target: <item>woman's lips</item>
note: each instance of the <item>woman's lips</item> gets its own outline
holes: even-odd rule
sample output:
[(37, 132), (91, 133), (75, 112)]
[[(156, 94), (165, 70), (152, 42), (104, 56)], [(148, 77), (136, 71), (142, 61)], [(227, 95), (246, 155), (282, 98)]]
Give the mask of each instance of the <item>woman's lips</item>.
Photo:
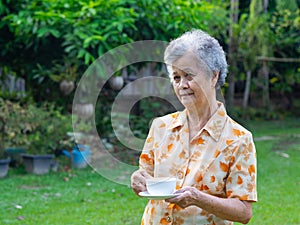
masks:
[(181, 96), (181, 97), (193, 95), (195, 93), (183, 93), (179, 95)]

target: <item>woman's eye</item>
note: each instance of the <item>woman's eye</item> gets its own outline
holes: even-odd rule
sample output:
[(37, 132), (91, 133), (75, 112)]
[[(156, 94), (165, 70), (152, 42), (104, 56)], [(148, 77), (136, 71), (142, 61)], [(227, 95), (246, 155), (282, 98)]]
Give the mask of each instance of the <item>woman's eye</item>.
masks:
[(187, 80), (190, 80), (188, 81), (192, 80), (194, 75), (190, 73), (187, 73), (189, 74), (185, 74), (187, 75), (185, 76)]
[(178, 83), (180, 80), (180, 76), (174, 76), (173, 78), (176, 83)]

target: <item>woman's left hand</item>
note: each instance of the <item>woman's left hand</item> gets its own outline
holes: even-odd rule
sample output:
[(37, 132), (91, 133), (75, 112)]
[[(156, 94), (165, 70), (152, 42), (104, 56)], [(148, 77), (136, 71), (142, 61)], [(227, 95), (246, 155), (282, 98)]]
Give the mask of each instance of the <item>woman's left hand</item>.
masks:
[(165, 200), (166, 202), (173, 203), (181, 207), (181, 208), (185, 208), (192, 205), (195, 205), (197, 201), (198, 195), (201, 194), (199, 190), (194, 187), (185, 187), (173, 193), (175, 194), (179, 194), (178, 196), (171, 198)]
[(246, 224), (248, 223), (252, 216), (252, 201), (243, 201), (237, 198), (223, 198), (211, 195), (203, 192), (194, 187), (185, 187), (173, 193), (175, 194), (179, 194), (178, 196), (164, 200), (167, 202), (175, 204), (182, 208), (185, 208), (192, 205), (199, 207), (206, 211), (226, 220), (234, 221)]

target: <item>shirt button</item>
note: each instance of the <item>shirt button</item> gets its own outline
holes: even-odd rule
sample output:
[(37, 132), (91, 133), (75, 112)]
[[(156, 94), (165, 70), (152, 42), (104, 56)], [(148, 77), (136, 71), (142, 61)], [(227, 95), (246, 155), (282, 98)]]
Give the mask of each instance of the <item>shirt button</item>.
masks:
[(184, 175), (182, 171), (178, 171), (177, 173), (177, 177), (180, 179), (183, 179)]
[(167, 218), (167, 222), (169, 222), (169, 224), (172, 220), (172, 219), (169, 215)]

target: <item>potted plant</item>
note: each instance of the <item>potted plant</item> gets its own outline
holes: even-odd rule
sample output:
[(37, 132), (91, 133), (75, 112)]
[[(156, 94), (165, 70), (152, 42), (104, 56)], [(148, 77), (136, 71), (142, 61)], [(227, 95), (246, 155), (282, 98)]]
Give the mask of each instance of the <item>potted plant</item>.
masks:
[(63, 64), (58, 63), (54, 61), (54, 66), (50, 74), (49, 75), (52, 80), (59, 83), (59, 86), (60, 90), (63, 94), (64, 95), (68, 95), (73, 91), (75, 86), (74, 81), (76, 78), (78, 72), (78, 68), (79, 62), (75, 60), (71, 60), (65, 56), (63, 58)]
[[(63, 60), (56, 60), (52, 61), (51, 69), (47, 68), (44, 67), (39, 64), (37, 64), (37, 69), (34, 70), (34, 77), (39, 80), (39, 82), (43, 81), (46, 77), (48, 77), (55, 82), (59, 83), (59, 88), (63, 95), (67, 96), (68, 95), (74, 90), (75, 86), (74, 82), (77, 76), (78, 72), (79, 63), (77, 59), (70, 59), (64, 55)], [(60, 62), (62, 61), (63, 63)]]
[(48, 147), (43, 139), (43, 135), (39, 130), (28, 136), (30, 143), (28, 147), (27, 153), (22, 155), (25, 168), (28, 173), (31, 173), (40, 175), (45, 174), (49, 172), (52, 161), (54, 157), (54, 155)]
[(24, 147), (28, 143), (26, 137), (26, 133), (29, 128), (28, 124), (26, 122), (27, 113), (23, 110), (20, 104), (9, 100), (5, 100), (0, 97), (0, 177), (5, 177), (7, 173), (12, 157), (12, 162), (16, 163), (15, 162), (20, 159), (20, 154), (26, 152)]
[(47, 104), (40, 108), (29, 106), (29, 110), (34, 116), (32, 119), (34, 118), (39, 121), (37, 125), (33, 131), (28, 135), (29, 144), (27, 148), (27, 154), (23, 154), (23, 159), (26, 171), (31, 173), (38, 174), (43, 174), (48, 173), (53, 162), (54, 154), (55, 151), (62, 148), (65, 143), (65, 137), (67, 136), (67, 132), (72, 129), (71, 117), (66, 116), (61, 114), (60, 111), (50, 104)]
[(6, 110), (4, 109), (5, 105), (4, 101), (1, 97), (0, 100), (0, 130), (1, 134), (0, 147), (0, 178), (5, 177), (7, 174), (9, 167), (9, 165), (10, 159), (6, 158), (3, 157), (5, 157), (4, 152), (4, 143), (6, 124)]

